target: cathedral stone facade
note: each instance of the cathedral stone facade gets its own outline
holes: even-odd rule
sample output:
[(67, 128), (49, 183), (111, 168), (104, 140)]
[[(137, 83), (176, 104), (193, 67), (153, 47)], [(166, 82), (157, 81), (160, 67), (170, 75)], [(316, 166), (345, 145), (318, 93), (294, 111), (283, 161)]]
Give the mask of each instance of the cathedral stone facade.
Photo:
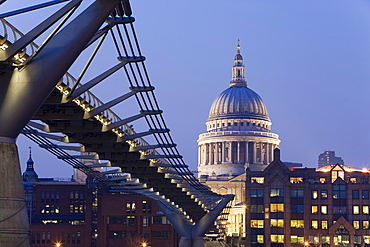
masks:
[(243, 174), (248, 166), (252, 170), (262, 170), (273, 160), (273, 150), (278, 147), (280, 141), (277, 134), (270, 132), (272, 123), (269, 118), (267, 109), (262, 99), (258, 94), (248, 87), (245, 77), (245, 67), (243, 63), (243, 58), (240, 52), (240, 46), (238, 43), (237, 50), (232, 69), (232, 79), (230, 82), (230, 87), (223, 91), (214, 101), (210, 110), (208, 119), (206, 123), (207, 132), (199, 136), (198, 144), (199, 152), (199, 158), (198, 171), (200, 176), (205, 175), (205, 176), (224, 175), (237, 176)]

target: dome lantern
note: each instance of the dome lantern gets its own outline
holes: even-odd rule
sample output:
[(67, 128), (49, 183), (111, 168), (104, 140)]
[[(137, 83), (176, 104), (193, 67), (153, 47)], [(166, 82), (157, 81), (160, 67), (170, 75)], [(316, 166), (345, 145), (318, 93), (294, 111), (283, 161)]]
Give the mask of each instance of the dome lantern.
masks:
[(247, 83), (245, 79), (245, 67), (243, 63), (243, 58), (241, 54), (240, 53), (240, 40), (238, 40), (237, 51), (237, 52), (234, 58), (234, 65), (232, 68), (232, 79), (230, 82), (230, 86), (247, 86)]

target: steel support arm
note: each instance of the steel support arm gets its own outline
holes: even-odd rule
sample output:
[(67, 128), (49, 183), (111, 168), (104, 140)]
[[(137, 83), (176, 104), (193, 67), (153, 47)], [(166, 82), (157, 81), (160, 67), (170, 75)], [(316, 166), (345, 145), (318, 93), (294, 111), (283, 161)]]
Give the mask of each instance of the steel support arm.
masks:
[(73, 63), (101, 26), (120, 0), (96, 0), (78, 16), (59, 32), (48, 42), (35, 59), (30, 62), (27, 66), (20, 70), (16, 68), (12, 71), (5, 74), (0, 77), (0, 137), (16, 138), (25, 126), (42, 104), (62, 77)]

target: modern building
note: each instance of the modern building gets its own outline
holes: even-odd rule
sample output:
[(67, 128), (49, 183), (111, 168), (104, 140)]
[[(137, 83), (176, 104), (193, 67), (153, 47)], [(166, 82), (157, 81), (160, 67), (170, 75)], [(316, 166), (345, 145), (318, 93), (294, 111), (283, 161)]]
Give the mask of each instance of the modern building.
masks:
[(237, 50), (232, 68), (232, 77), (228, 88), (221, 93), (214, 101), (210, 109), (206, 125), (207, 132), (199, 135), (198, 144), (198, 172), (200, 181), (208, 186), (214, 191), (220, 194), (236, 194), (234, 199), (227, 226), (227, 232), (229, 236), (239, 236), (242, 240), (245, 229), (245, 170), (261, 171), (267, 167), (273, 159), (273, 150), (279, 146), (280, 141), (278, 135), (271, 132), (271, 123), (266, 106), (260, 96), (249, 87), (245, 78), (245, 68), (240, 50), (240, 45), (238, 40)]
[(63, 247), (98, 247), (102, 246), (109, 247), (125, 247), (140, 246), (144, 243), (149, 247), (168, 247), (177, 246), (179, 238), (174, 229), (157, 205), (155, 201), (146, 197), (124, 193), (110, 188), (96, 181), (91, 177), (87, 177), (86, 182), (78, 182), (69, 180), (57, 181), (51, 178), (47, 179), (39, 178), (34, 169), (34, 164), (31, 155), (27, 163), (27, 169), (23, 174), (25, 191), (31, 231), (31, 247), (57, 246), (58, 242)]
[(342, 158), (340, 157), (336, 157), (334, 151), (325, 151), (325, 152), (319, 155), (318, 158), (318, 168), (324, 167), (330, 165), (338, 164), (340, 165), (344, 165), (344, 162)]
[(370, 170), (361, 170), (338, 164), (326, 166), (318, 169), (297, 167), (287, 167), (280, 159), (280, 152), (277, 148), (274, 157), (274, 161), (262, 171), (254, 171), (247, 168), (246, 175), (246, 241), (245, 246), (252, 247), (262, 246), (270, 247), (285, 246), (283, 247), (316, 246), (324, 247), (331, 246), (361, 247), (370, 246), (370, 200), (369, 196), (370, 184)]

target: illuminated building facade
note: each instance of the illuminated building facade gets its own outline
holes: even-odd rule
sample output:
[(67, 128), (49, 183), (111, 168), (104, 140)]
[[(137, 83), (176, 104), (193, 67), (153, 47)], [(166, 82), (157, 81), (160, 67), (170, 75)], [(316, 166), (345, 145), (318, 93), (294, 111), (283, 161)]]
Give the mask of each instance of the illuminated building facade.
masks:
[(280, 152), (277, 148), (274, 160), (264, 171), (254, 171), (247, 169), (246, 176), (246, 202), (247, 206), (246, 215), (246, 246), (255, 247), (260, 246), (273, 247), (282, 246), (286, 247), (311, 246), (340, 246), (357, 247), (370, 246), (370, 203), (369, 192), (370, 174), (368, 170), (360, 170), (342, 165), (331, 165), (317, 169), (297, 167), (287, 167), (280, 159)]
[(113, 190), (88, 177), (86, 182), (66, 181), (57, 181), (50, 179), (39, 178), (35, 181), (35, 173), (32, 160), (30, 155), (24, 175), (24, 184), (31, 231), (31, 247), (57, 246), (58, 242), (63, 247), (98, 247), (102, 246), (111, 247), (130, 247), (145, 244), (149, 247), (170, 247), (177, 246), (179, 239), (174, 229), (157, 205), (155, 201), (149, 198), (130, 194), (123, 194), (119, 191)]

